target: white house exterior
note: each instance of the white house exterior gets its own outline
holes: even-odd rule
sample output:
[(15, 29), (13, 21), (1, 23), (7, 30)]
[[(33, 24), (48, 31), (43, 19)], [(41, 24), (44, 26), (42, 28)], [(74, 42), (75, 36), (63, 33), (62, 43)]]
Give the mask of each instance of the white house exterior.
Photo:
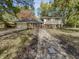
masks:
[(61, 17), (42, 17), (43, 21), (44, 21), (44, 25), (48, 26), (49, 27), (58, 27), (59, 28), (63, 26), (63, 22)]

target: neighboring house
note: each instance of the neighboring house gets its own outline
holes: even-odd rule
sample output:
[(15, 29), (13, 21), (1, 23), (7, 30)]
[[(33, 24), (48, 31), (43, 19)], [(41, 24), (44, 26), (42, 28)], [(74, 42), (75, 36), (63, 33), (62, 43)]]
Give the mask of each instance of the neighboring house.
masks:
[(41, 28), (43, 23), (42, 21), (36, 20), (23, 19), (21, 20), (16, 21), (17, 23), (17, 27), (21, 27), (32, 28)]

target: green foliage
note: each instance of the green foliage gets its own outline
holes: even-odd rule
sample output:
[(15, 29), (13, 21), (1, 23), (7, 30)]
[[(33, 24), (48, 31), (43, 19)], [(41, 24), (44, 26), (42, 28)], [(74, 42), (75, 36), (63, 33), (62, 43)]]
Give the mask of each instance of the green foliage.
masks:
[(15, 14), (19, 12), (20, 10), (20, 8), (16, 7), (12, 7), (13, 10)]
[(71, 15), (67, 21), (67, 25), (70, 26), (75, 27), (79, 26), (79, 15)]
[(79, 28), (79, 17), (78, 19), (79, 15), (79, 0), (54, 0), (54, 8), (60, 8), (60, 10), (58, 11), (63, 12), (63, 20), (67, 21), (65, 22), (67, 26), (71, 26), (74, 27), (78, 26)]
[(41, 15), (44, 16), (48, 16), (48, 14), (51, 14), (54, 9), (56, 12), (62, 13), (63, 19), (63, 20), (67, 22), (63, 22), (66, 23), (67, 26), (77, 27), (78, 26), (79, 28), (79, 0), (54, 0), (54, 3), (51, 2), (50, 4), (46, 3), (41, 3), (41, 7), (40, 5), (41, 9), (41, 13), (42, 11)]
[(16, 19), (16, 17), (11, 14), (7, 12), (3, 12), (5, 13), (2, 15), (2, 18), (5, 20), (3, 21), (9, 22), (17, 20)]
[(44, 16), (48, 16), (48, 13), (51, 12), (52, 8), (53, 10), (53, 4), (51, 3), (44, 3), (42, 2), (40, 6), (41, 11), (41, 15)]
[[(15, 8), (13, 5), (13, 0), (1, 0), (3, 1), (0, 0), (0, 10), (3, 10), (3, 12), (7, 11), (6, 12), (14, 13), (16, 17), (16, 13), (20, 11), (19, 7), (16, 6)], [(4, 14), (0, 12), (1, 16), (2, 15)]]
[(16, 27), (16, 23), (14, 22), (18, 19), (15, 17), (16, 16), (12, 14), (5, 11), (2, 16), (2, 19), (1, 19), (4, 23), (6, 28), (11, 28)]
[[(14, 23), (14, 22), (16, 19), (16, 14), (22, 9), (19, 5), (18, 7), (18, 3), (17, 6), (13, 6), (13, 1), (17, 1), (16, 0), (0, 0), (0, 11), (2, 10), (4, 12), (0, 12), (0, 16), (0, 20), (4, 22), (5, 25), (10, 25), (9, 22)], [(24, 9), (26, 9), (30, 8), (26, 5), (22, 7), (26, 8)], [(34, 2), (32, 0), (28, 0), (30, 3), (31, 1)], [(21, 1), (22, 4), (23, 0), (17, 0), (20, 1)], [(28, 1), (26, 0), (25, 0), (26, 2)]]

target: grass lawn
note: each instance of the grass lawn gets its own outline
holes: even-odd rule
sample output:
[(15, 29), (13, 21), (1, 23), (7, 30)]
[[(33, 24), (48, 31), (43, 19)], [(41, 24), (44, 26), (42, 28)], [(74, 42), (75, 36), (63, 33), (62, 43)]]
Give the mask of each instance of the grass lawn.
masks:
[(63, 50), (64, 48), (66, 52), (70, 55), (70, 54), (76, 56), (76, 57), (79, 56), (79, 32), (77, 31), (78, 32), (70, 30), (66, 30), (62, 29), (63, 30), (57, 29), (48, 29), (47, 32), (48, 30), (50, 34), (56, 38), (60, 40), (60, 45), (61, 43)]
[(22, 31), (18, 33), (14, 33), (12, 34), (8, 37), (0, 37), (0, 59), (12, 59), (17, 56), (17, 52), (21, 50), (23, 47), (23, 46), (27, 46), (29, 43), (33, 38), (33, 30), (26, 30)]
[(79, 28), (62, 28), (64, 29), (59, 29), (65, 32), (79, 32)]

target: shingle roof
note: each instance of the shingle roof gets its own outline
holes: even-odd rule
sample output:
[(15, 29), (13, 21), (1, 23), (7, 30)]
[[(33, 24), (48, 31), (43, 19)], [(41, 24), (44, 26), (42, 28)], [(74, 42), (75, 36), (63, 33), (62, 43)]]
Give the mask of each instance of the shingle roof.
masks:
[(32, 23), (39, 23), (37, 24), (44, 23), (40, 20), (41, 21), (37, 20), (33, 20), (25, 19), (21, 19), (23, 20), (19, 20), (15, 22), (21, 22)]

